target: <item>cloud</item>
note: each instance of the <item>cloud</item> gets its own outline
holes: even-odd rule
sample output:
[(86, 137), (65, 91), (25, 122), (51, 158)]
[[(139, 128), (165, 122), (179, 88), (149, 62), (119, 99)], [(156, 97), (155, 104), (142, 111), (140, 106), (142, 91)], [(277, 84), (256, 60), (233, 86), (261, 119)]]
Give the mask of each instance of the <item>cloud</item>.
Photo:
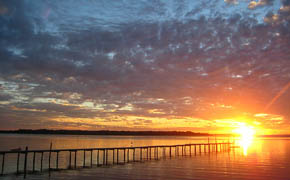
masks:
[(231, 4), (238, 4), (238, 0), (224, 0), (226, 3)]
[[(77, 126), (77, 121), (85, 127), (99, 128), (103, 127), (124, 128), (135, 125), (146, 129), (152, 124), (157, 124), (154, 118), (162, 118), (166, 121), (173, 122), (177, 119), (198, 118), (206, 122), (238, 116), (245, 113), (259, 113), (289, 80), (289, 25), (285, 19), (287, 11), (283, 7), (278, 13), (268, 13), (262, 23), (255, 17), (256, 7), (270, 5), (273, 1), (257, 1), (252, 11), (245, 13), (232, 13), (234, 8), (248, 5), (241, 2), (235, 6), (206, 1), (207, 8), (202, 8), (200, 4), (191, 7), (180, 4), (178, 10), (174, 10), (175, 14), (168, 10), (169, 4), (163, 3), (161, 8), (147, 4), (133, 11), (149, 12), (150, 16), (140, 14), (139, 20), (132, 17), (114, 18), (99, 16), (104, 26), (97, 26), (99, 19), (84, 11), (75, 14), (68, 9), (64, 9), (74, 17), (85, 19), (81, 22), (69, 17), (58, 8), (62, 3), (49, 4), (50, 12), (48, 18), (37, 18), (43, 11), (27, 13), (27, 4), (21, 3), (17, 5), (15, 13), (1, 16), (0, 64), (1, 86), (5, 91), (0, 99), (10, 102), (0, 106), (3, 113), (1, 120), (6, 118), (20, 126), (28, 122), (34, 127), (42, 127), (38, 119), (48, 127), (54, 123), (54, 127), (69, 126)], [(268, 113), (279, 114), (287, 119), (290, 115), (286, 107), (290, 107), (287, 98), (281, 98), (270, 108)], [(48, 5), (41, 3), (36, 5), (44, 8)], [(6, 5), (8, 9), (12, 8), (13, 2)], [(237, 1), (224, 1), (231, 4)], [(121, 124), (113, 125), (114, 120)], [(110, 9), (113, 5), (105, 4)], [(127, 120), (126, 117), (135, 117)], [(221, 7), (225, 7), (222, 12)]]
[(274, 0), (260, 0), (256, 1), (252, 1), (248, 4), (248, 8), (250, 9), (254, 9), (260, 7), (270, 5), (272, 5)]

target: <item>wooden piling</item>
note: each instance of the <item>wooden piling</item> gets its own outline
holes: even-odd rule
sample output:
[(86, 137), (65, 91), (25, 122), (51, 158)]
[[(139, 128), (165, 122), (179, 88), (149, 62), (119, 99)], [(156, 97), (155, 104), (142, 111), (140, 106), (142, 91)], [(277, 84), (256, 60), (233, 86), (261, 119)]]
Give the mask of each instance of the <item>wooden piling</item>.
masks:
[(86, 159), (86, 151), (84, 149), (84, 153), (83, 157), (84, 155), (83, 160), (83, 167), (85, 167)]
[(51, 153), (52, 147), (52, 143), (50, 143), (49, 157), (49, 173), (51, 169)]
[(105, 148), (103, 151), (103, 165), (105, 165)]
[(142, 161), (142, 148), (140, 148), (140, 161)]
[(59, 165), (59, 151), (55, 152), (57, 153), (56, 156), (56, 168), (58, 171)]
[(20, 152), (18, 152), (17, 155), (17, 172), (15, 173), (19, 174), (19, 166), (20, 156)]
[(208, 146), (209, 152), (211, 152), (211, 145), (209, 143)]
[(124, 148), (124, 165), (126, 162), (126, 148)]
[(71, 167), (71, 151), (69, 151), (69, 170)]
[(33, 172), (35, 172), (35, 151), (33, 154)]
[(89, 151), (91, 152), (91, 158), (90, 162), (91, 164), (90, 165), (92, 168), (93, 164), (93, 150)]
[(133, 148), (133, 162), (135, 162), (135, 148)]
[(5, 175), (4, 174), (5, 158), (5, 153), (3, 153), (2, 156), (2, 163), (1, 176)]
[(115, 149), (113, 149), (113, 164), (115, 164)]
[(216, 152), (218, 152), (218, 148), (217, 143), (215, 144), (216, 148), (216, 150), (215, 148)]
[(106, 149), (106, 159), (105, 162), (106, 160), (106, 165), (108, 165), (108, 149)]
[(28, 148), (26, 145), (25, 151), (24, 164), (24, 180), (26, 178), (27, 168), (27, 158), (28, 152)]
[(130, 159), (129, 154), (130, 156), (130, 148), (128, 148), (127, 153), (127, 161), (128, 163)]
[(99, 150), (97, 150), (97, 166), (99, 166)]
[(41, 173), (43, 169), (43, 154), (45, 153), (41, 152), (41, 165), (40, 169)]
[(157, 161), (158, 159), (158, 146), (156, 147), (157, 153)]
[(77, 151), (75, 151), (75, 155), (74, 166), (75, 170), (77, 167)]
[(119, 149), (117, 149), (117, 165), (119, 162)]

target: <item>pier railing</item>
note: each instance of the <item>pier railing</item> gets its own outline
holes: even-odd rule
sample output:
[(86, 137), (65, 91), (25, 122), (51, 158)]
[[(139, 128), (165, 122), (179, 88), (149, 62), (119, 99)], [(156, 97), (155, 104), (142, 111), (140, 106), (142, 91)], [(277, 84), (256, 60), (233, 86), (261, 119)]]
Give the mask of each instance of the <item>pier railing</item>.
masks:
[[(25, 179), (27, 173), (31, 173), (64, 169), (76, 169), (81, 167), (106, 166), (116, 164), (122, 164), (132, 162), (155, 160), (168, 157), (170, 158), (178, 156), (190, 156), (205, 153), (229, 151), (232, 143), (226, 142), (220, 143), (212, 143), (190, 144), (169, 145), (149, 146), (127, 147), (103, 148), (66, 149), (52, 149), (52, 144), (49, 150), (29, 150), (27, 146), (25, 150), (0, 151), (0, 155), (2, 156), (1, 169), (0, 175), (15, 173), (16, 174), (23, 174)], [(64, 163), (65, 163), (62, 168), (59, 167), (60, 153), (65, 153), (68, 157)], [(12, 153), (14, 156), (13, 162), (9, 161), (10, 165), (9, 172), (6, 173), (5, 164), (8, 159), (7, 156), (11, 155)]]

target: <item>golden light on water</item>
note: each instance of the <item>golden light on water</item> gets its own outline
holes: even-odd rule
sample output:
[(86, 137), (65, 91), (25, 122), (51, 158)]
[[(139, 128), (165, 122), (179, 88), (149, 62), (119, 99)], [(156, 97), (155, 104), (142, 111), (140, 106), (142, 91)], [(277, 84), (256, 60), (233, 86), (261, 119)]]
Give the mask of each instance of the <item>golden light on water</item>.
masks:
[(245, 123), (241, 123), (239, 127), (233, 131), (240, 136), (240, 139), (238, 141), (238, 145), (242, 147), (240, 148), (243, 148), (243, 153), (246, 157), (248, 149), (252, 143), (256, 132), (255, 128), (252, 126), (246, 125)]

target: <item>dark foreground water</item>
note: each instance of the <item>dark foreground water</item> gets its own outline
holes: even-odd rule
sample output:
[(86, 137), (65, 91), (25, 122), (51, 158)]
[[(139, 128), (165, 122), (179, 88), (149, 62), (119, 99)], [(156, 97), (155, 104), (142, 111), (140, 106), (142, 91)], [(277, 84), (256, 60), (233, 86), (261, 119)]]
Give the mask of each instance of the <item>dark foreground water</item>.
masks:
[[(233, 149), (229, 152), (223, 152), (207, 154), (197, 154), (196, 156), (176, 157), (163, 159), (150, 161), (130, 163), (123, 165), (117, 165), (106, 167), (97, 167), (74, 170), (55, 171), (51, 173), (50, 178), (48, 173), (28, 175), (27, 179), (126, 179), (219, 179), (223, 180), (232, 179), (285, 180), (290, 179), (290, 138), (269, 138), (267, 139), (255, 139), (251, 141), (236, 141), (236, 143), (242, 147)], [(53, 148), (75, 148), (98, 147), (138, 146), (143, 145), (163, 145), (192, 143), (207, 142), (208, 138), (198, 137), (162, 137), (104, 136), (55, 136), (43, 135), (39, 136), (31, 135), (0, 135), (0, 150), (7, 150), (17, 147), (23, 147), (27, 145), (32, 149), (48, 149), (50, 142), (53, 142)], [(6, 175), (0, 178), (1, 179), (22, 179), (24, 176)], [(63, 154), (61, 160), (62, 169), (67, 166), (67, 154)], [(12, 161), (7, 168), (7, 172), (11, 171), (15, 168)], [(217, 141), (225, 141), (225, 139), (218, 139)], [(82, 165), (81, 159), (78, 165)], [(215, 140), (211, 139), (212, 143)]]

